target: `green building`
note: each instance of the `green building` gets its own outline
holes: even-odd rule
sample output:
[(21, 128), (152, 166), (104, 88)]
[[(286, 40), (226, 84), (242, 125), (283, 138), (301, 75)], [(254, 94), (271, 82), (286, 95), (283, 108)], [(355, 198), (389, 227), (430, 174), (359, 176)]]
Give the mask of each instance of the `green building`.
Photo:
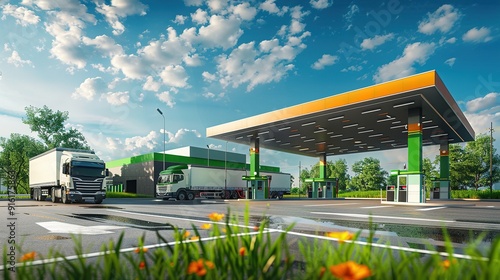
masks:
[[(154, 196), (155, 192), (155, 187), (160, 172), (170, 166), (183, 164), (216, 168), (227, 169), (250, 170), (250, 165), (246, 163), (246, 155), (237, 153), (197, 147), (189, 146), (166, 151), (165, 153), (157, 153), (155, 152), (106, 162), (106, 166), (109, 170), (113, 179), (113, 185), (122, 185), (124, 191), (131, 193), (144, 194)], [(269, 172), (280, 173), (280, 167), (260, 166), (260, 170)]]

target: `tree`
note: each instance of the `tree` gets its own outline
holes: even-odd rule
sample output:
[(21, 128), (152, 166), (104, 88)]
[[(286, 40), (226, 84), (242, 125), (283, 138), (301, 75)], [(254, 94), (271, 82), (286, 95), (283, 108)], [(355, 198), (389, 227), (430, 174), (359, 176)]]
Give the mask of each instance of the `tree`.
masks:
[(9, 139), (4, 138), (0, 138), (0, 146), (2, 150), (0, 153), (0, 163), (1, 175), (4, 180), (8, 181), (9, 172), (15, 177), (15, 185), (12, 186), (15, 193), (29, 193), (29, 180), (28, 176), (29, 164), (29, 158), (44, 152), (46, 148), (42, 143), (26, 135), (15, 134), (11, 134)]
[(436, 169), (435, 166), (437, 165), (437, 161), (433, 163), (429, 158), (425, 158), (423, 159), (422, 168), (423, 172), (425, 176), (424, 186), (426, 187), (426, 191), (428, 192), (431, 190), (432, 186), (432, 179), (434, 178), (438, 178), (440, 177), (439, 173)]
[(349, 188), (357, 190), (377, 190), (381, 188), (385, 188), (386, 184), (386, 176), (389, 174), (381, 168), (379, 160), (371, 157), (369, 157), (359, 161), (355, 162), (352, 167), (352, 170), (355, 174), (349, 183)]
[(36, 132), (45, 145), (50, 149), (57, 147), (75, 148), (84, 149), (90, 149), (82, 133), (74, 128), (65, 128), (65, 123), (69, 117), (69, 112), (54, 111), (46, 106), (42, 108), (38, 108), (31, 106), (25, 108), (26, 112), (26, 117), (22, 122), (30, 126), (31, 131)]
[[(472, 178), (472, 184), (476, 189), (483, 186), (489, 186), (490, 180), (489, 169), (490, 171), (490, 137), (484, 134), (481, 134), (476, 137), (475, 141), (467, 142), (465, 149), (466, 158), (468, 162), (468, 170)], [(494, 165), (498, 165), (498, 155), (496, 155), (496, 150), (494, 147), (492, 153), (494, 155), (493, 159)]]

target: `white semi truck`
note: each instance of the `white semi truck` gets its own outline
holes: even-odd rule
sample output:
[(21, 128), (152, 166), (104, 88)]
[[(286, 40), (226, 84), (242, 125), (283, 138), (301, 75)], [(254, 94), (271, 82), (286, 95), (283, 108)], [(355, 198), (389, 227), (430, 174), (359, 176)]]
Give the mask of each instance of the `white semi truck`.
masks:
[[(248, 189), (247, 182), (242, 179), (243, 176), (247, 175), (245, 170), (215, 168), (211, 167), (203, 167), (188, 165), (176, 165), (168, 168), (160, 173), (156, 187), (156, 197), (165, 199), (174, 198), (178, 200), (191, 200), (197, 197), (224, 198), (245, 198)], [(269, 194), (270, 198), (283, 198), (283, 195), (290, 193), (291, 178), (290, 174), (280, 173), (260, 172), (264, 176), (269, 176), (270, 189)]]
[(44, 200), (50, 195), (52, 202), (72, 203), (72, 201), (79, 202), (88, 199), (93, 199), (96, 204), (100, 204), (106, 196), (106, 178), (109, 173), (105, 167), (105, 163), (92, 151), (87, 150), (64, 148), (55, 148), (30, 159), (29, 164), (29, 182), (31, 194), (31, 198), (38, 201)]

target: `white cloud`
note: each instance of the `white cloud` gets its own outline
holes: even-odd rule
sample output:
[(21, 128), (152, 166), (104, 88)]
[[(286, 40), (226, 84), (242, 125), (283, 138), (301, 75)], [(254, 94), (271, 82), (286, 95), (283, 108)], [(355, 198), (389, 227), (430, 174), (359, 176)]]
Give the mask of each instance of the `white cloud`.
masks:
[(175, 20), (173, 22), (177, 24), (182, 25), (184, 24), (186, 19), (187, 19), (187, 16), (180, 15), (176, 15)]
[(459, 10), (451, 5), (445, 4), (438, 8), (435, 12), (427, 14), (427, 19), (422, 20), (419, 24), (418, 31), (424, 34), (430, 35), (439, 30), (440, 32), (445, 33), (451, 30), (451, 29), (461, 16)]
[(492, 92), (493, 93), (488, 93), (486, 96), (477, 98), (469, 101), (466, 104), (466, 108), (468, 113), (475, 113), (490, 108), (495, 107), (500, 105), (500, 93)]
[(451, 58), (447, 59), (444, 63), (450, 66), (451, 67), (453, 66), (456, 60), (456, 58), (452, 57), (454, 58)]
[(175, 134), (167, 131), (168, 140), (166, 141), (169, 143), (181, 143), (181, 139), (182, 141), (184, 138), (190, 134), (194, 135), (196, 138), (200, 138), (201, 136), (201, 134), (196, 130), (191, 130), (183, 128), (181, 129), (179, 129)]
[(154, 80), (155, 79), (151, 76), (148, 76), (145, 83), (144, 82), (143, 89), (146, 90), (156, 92), (160, 89), (161, 85), (162, 84), (158, 82)]
[(195, 12), (190, 14), (192, 21), (198, 24), (204, 24), (208, 22), (209, 17), (207, 12), (201, 9), (197, 9)]
[(199, 30), (199, 36), (196, 38), (206, 47), (220, 47), (225, 50), (231, 47), (235, 46), (239, 38), (244, 32), (240, 29), (240, 21), (235, 18), (229, 18), (227, 19), (221, 16), (214, 15), (210, 18), (209, 25), (201, 27)]
[(76, 99), (79, 98), (83, 98), (89, 100), (93, 100), (95, 95), (98, 94), (105, 92), (107, 90), (107, 86), (103, 79), (100, 77), (97, 77), (93, 78), (89, 78), (85, 79), (85, 81), (81, 83), (79, 87), (75, 89), (76, 90), (72, 93), (72, 97)]
[(352, 23), (354, 15), (358, 13), (359, 13), (359, 7), (355, 4), (351, 4), (348, 8), (348, 12), (343, 16), (346, 21), (347, 25), (347, 30), (350, 30), (351, 26), (352, 28)]
[(325, 68), (325, 66), (329, 66), (335, 64), (336, 61), (338, 61), (338, 56), (334, 56), (327, 54), (323, 54), (322, 57), (317, 60), (311, 67), (316, 70), (320, 70)]
[(83, 37), (82, 40), (83, 43), (90, 46), (95, 46), (95, 48), (99, 50), (103, 55), (107, 57), (111, 57), (124, 54), (124, 52), (122, 46), (118, 44), (116, 44), (114, 40), (106, 35), (99, 35), (101, 36), (97, 36), (93, 39), (87, 37)]
[(7, 15), (9, 15), (15, 18), (16, 18), (16, 23), (22, 26), (34, 25), (38, 24), (39, 21), (40, 23), (40, 18), (34, 13), (35, 12), (24, 7), (18, 7), (14, 5), (8, 4), (7, 4), (3, 6), (3, 15), (2, 20)]
[(382, 35), (376, 35), (375, 37), (371, 38), (367, 38), (362, 41), (361, 46), (362, 50), (372, 50), (388, 41), (392, 40), (394, 38), (394, 34), (392, 33), (388, 33), (390, 34)]
[(150, 150), (154, 149), (157, 144), (156, 139), (158, 136), (157, 132), (153, 131), (151, 131), (147, 135), (143, 137), (139, 136), (135, 136), (130, 138), (126, 138), (124, 142), (126, 151), (136, 151), (138, 150), (143, 151), (144, 147)]
[(206, 98), (211, 99), (215, 98), (216, 95), (215, 94), (211, 92), (206, 92), (208, 93), (204, 93), (203, 96)]
[(173, 108), (176, 103), (174, 102), (173, 97), (169, 91), (164, 91), (164, 92), (157, 94), (156, 95), (158, 99), (166, 104), (171, 108)]
[(289, 7), (285, 6), (281, 9), (276, 5), (275, 0), (266, 0), (266, 1), (262, 3), (259, 5), (259, 9), (263, 10), (271, 14), (276, 14), (280, 16), (284, 15), (288, 10), (288, 8)]
[(243, 3), (233, 7), (232, 9), (234, 14), (238, 16), (243, 20), (249, 21), (253, 19), (256, 15), (257, 14), (257, 10), (255, 7), (251, 7), (249, 3), (247, 2), (248, 3)]
[(341, 72), (346, 72), (350, 71), (357, 72), (362, 70), (364, 68), (360, 65), (356, 66), (352, 65), (350, 66), (342, 69)]
[(182, 38), (177, 35), (176, 31), (172, 27), (168, 27), (167, 31), (168, 33), (168, 37), (157, 40), (152, 41), (146, 46), (138, 51), (138, 54), (144, 58), (148, 63), (156, 68), (160, 68), (166, 65), (176, 64), (180, 64), (183, 60), (193, 49), (191, 45)]
[(122, 34), (125, 30), (125, 26), (120, 22), (120, 18), (126, 17), (130, 15), (146, 15), (147, 6), (138, 0), (111, 0), (111, 5), (106, 5), (103, 0), (99, 0), (96, 4), (96, 11), (104, 15), (107, 21), (113, 29), (113, 34), (118, 35)]
[(207, 2), (208, 7), (210, 8), (212, 12), (219, 12), (225, 8), (227, 6), (228, 0), (206, 0)]
[(103, 98), (105, 98), (108, 103), (115, 106), (118, 106), (126, 104), (129, 102), (129, 92), (127, 91), (123, 92), (110, 92), (103, 94)]
[(445, 42), (452, 44), (454, 44), (455, 43), (457, 39), (454, 37), (453, 37), (449, 39)]
[(490, 29), (485, 27), (481, 27), (480, 29), (476, 28), (473, 28), (466, 32), (462, 37), (462, 39), (466, 42), (471, 42), (476, 43), (487, 42), (491, 40), (492, 38), (490, 35)]
[(116, 68), (122, 71), (125, 76), (132, 79), (140, 79), (148, 75), (148, 71), (151, 69), (149, 64), (142, 58), (135, 55), (116, 55), (111, 60), (111, 64)]
[(170, 65), (166, 67), (165, 67), (161, 73), (158, 75), (162, 78), (163, 84), (174, 87), (179, 88), (184, 88), (188, 86), (187, 82), (188, 78), (187, 74), (184, 68), (180, 65)]
[(426, 62), (430, 55), (434, 54), (435, 47), (435, 43), (423, 43), (417, 42), (406, 46), (404, 50), (403, 55), (395, 60), (387, 64), (383, 65), (378, 68), (376, 73), (373, 77), (373, 79), (376, 83), (387, 81), (392, 79), (404, 77), (409, 75), (414, 74), (415, 70), (412, 66), (416, 63), (422, 65)]
[(216, 80), (217, 78), (218, 77), (214, 74), (212, 74), (206, 71), (205, 70), (202, 74), (203, 79), (206, 81), (212, 82)]
[(201, 6), (203, 4), (203, 0), (184, 0), (185, 5), (188, 6)]
[(7, 58), (7, 63), (12, 64), (17, 67), (22, 67), (26, 65), (30, 65), (33, 67), (32, 61), (28, 60), (23, 60), (20, 56), (18, 52), (14, 50), (11, 55), (11, 56)]
[(323, 9), (327, 8), (332, 5), (332, 1), (328, 0), (310, 0), (310, 3), (313, 8), (318, 9)]
[(186, 55), (183, 60), (186, 65), (191, 66), (199, 66), (202, 64), (202, 60), (200, 56), (197, 54), (196, 54), (189, 56), (190, 55)]

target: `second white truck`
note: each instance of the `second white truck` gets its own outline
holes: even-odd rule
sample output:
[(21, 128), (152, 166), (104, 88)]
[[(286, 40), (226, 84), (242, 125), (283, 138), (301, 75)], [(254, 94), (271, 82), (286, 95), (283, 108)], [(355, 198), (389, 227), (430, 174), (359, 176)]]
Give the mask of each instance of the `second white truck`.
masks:
[(29, 164), (29, 183), (31, 194), (31, 198), (38, 201), (44, 200), (50, 195), (52, 202), (64, 202), (62, 203), (81, 202), (87, 199), (93, 199), (96, 204), (100, 204), (106, 196), (106, 178), (109, 174), (104, 162), (93, 151), (67, 148), (55, 148), (30, 159)]
[[(179, 200), (191, 200), (197, 197), (226, 198), (245, 198), (246, 191), (248, 190), (247, 182), (241, 178), (246, 175), (245, 170), (227, 169), (194, 166), (190, 165), (176, 165), (168, 168), (160, 173), (156, 187), (156, 197), (165, 199), (172, 198)], [(269, 194), (271, 198), (281, 198), (286, 194), (290, 192), (290, 174), (282, 173), (270, 173), (262, 172), (261, 175), (267, 176), (271, 176)]]

